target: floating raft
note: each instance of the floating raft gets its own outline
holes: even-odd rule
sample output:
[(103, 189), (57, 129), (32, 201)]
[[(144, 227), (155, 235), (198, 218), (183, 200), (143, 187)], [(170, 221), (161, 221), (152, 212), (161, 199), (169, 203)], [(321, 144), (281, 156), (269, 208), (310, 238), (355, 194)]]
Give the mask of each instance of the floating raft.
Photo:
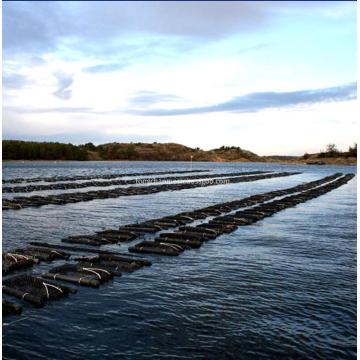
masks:
[[(128, 239), (133, 240), (146, 234), (150, 234), (180, 226), (181, 227), (197, 220), (201, 220), (222, 215), (224, 216), (228, 213), (238, 209), (259, 204), (274, 199), (274, 198), (296, 192), (303, 191), (312, 187), (320, 185), (333, 180), (342, 175), (341, 173), (337, 173), (325, 178), (290, 188), (282, 190), (273, 191), (266, 193), (254, 195), (243, 199), (217, 204), (200, 209), (176, 214), (146, 221), (141, 223), (124, 225), (117, 230), (111, 229), (98, 232), (94, 235), (82, 235), (62, 240), (65, 242), (86, 244), (87, 245), (100, 246), (104, 244), (126, 241), (126, 238), (116, 238), (113, 234), (121, 234), (130, 235)], [(209, 232), (211, 226), (213, 233), (217, 236), (217, 231), (223, 233), (227, 231), (231, 231), (231, 225), (248, 225), (254, 222), (251, 218), (250, 212), (246, 214), (246, 218), (233, 219), (232, 218), (228, 228), (215, 223), (221, 223), (221, 219), (216, 220), (207, 227)], [(225, 225), (226, 218), (222, 218), (222, 224)], [(285, 208), (285, 204), (277, 205)], [(204, 230), (192, 230), (195, 231), (206, 231)]]
[(165, 229), (169, 228), (187, 224), (192, 222), (195, 220), (194, 217), (188, 215), (178, 214), (177, 215), (162, 217), (162, 218), (150, 220), (143, 223), (144, 225), (151, 226), (159, 227), (161, 229)]
[(9, 274), (16, 270), (31, 268), (34, 264), (36, 264), (40, 261), (34, 258), (35, 257), (14, 253), (12, 252), (2, 253), (2, 274), (5, 275)]
[(57, 300), (71, 293), (76, 292), (76, 289), (72, 289), (56, 283), (47, 281), (41, 278), (27, 275), (20, 275), (18, 276), (12, 277), (3, 281), (2, 291), (4, 293), (26, 301), (37, 307), (41, 307), (44, 306), (46, 301)]
[(182, 239), (198, 241), (198, 242), (202, 242), (209, 239), (206, 233), (195, 232), (187, 231), (183, 231), (177, 230), (179, 231), (171, 232), (165, 232), (160, 234), (159, 237), (161, 239)]
[(2, 182), (5, 183), (18, 183), (25, 182), (29, 183), (34, 182), (41, 182), (39, 181), (48, 182), (71, 181), (85, 180), (100, 179), (111, 179), (121, 177), (143, 176), (154, 175), (181, 174), (188, 173), (193, 173), (197, 172), (198, 173), (209, 172), (210, 170), (199, 170), (195, 170), (161, 171), (156, 172), (126, 173), (107, 174), (91, 175), (67, 176), (42, 177), (29, 178), (25, 178), (3, 179)]
[[(102, 199), (113, 198), (124, 196), (153, 194), (158, 192), (173, 191), (218, 185), (220, 184), (215, 181), (195, 181), (190, 183), (177, 183), (148, 186), (123, 187), (106, 190), (100, 190), (84, 192), (79, 192), (65, 193), (53, 195), (41, 196), (15, 197), (12, 199), (2, 199), (3, 210), (18, 209), (29, 207), (37, 207), (52, 204), (57, 205)], [(234, 183), (249, 182), (267, 179), (294, 175), (300, 173), (296, 172), (282, 172), (280, 173), (270, 173), (255, 175), (230, 177), (222, 178), (223, 181), (227, 183)]]
[(121, 242), (130, 241), (136, 239), (138, 235), (134, 232), (128, 230), (112, 229), (108, 229), (110, 230), (105, 230), (97, 232), (96, 231), (96, 235), (110, 240), (114, 242), (114, 243)]
[(131, 272), (139, 269), (148, 265), (141, 261), (134, 259), (125, 258), (121, 256), (112, 255), (106, 254), (100, 254), (97, 256), (85, 256), (76, 258), (81, 266), (89, 266), (100, 267), (108, 270), (115, 273), (115, 275), (119, 275), (123, 272)]
[(139, 253), (156, 254), (171, 256), (177, 256), (185, 250), (188, 246), (179, 245), (171, 243), (160, 242), (150, 241), (143, 241), (127, 249), (131, 252)]
[(121, 230), (127, 230), (137, 234), (140, 235), (147, 233), (154, 233), (159, 231), (162, 230), (162, 226), (161, 228), (160, 226), (148, 223), (144, 223), (142, 224), (137, 224), (123, 225), (125, 226), (118, 228)]
[(3, 317), (13, 315), (20, 315), (22, 312), (22, 307), (19, 305), (9, 301), (3, 300), (2, 301), (2, 313)]
[(70, 254), (67, 253), (62, 251), (57, 250), (53, 250), (39, 247), (28, 247), (24, 249), (16, 249), (13, 253), (22, 255), (29, 256), (39, 261), (45, 261), (45, 262), (64, 259), (65, 260), (69, 258)]
[(217, 237), (218, 233), (216, 230), (212, 229), (202, 228), (202, 229), (197, 227), (191, 226), (186, 226), (178, 228), (180, 229), (178, 230), (181, 231), (185, 233), (198, 233), (202, 235), (205, 241), (214, 239)]
[(102, 254), (117, 257), (122, 259), (123, 261), (130, 262), (136, 261), (138, 263), (144, 266), (151, 266), (152, 264), (150, 261), (140, 258), (136, 255), (126, 253), (112, 252), (112, 251), (96, 249), (83, 247), (68, 246), (60, 244), (59, 245), (42, 242), (30, 242), (30, 244), (35, 246), (54, 249), (58, 249), (67, 250), (71, 252), (78, 252), (89, 253)]
[[(252, 206), (265, 202), (280, 196), (284, 196), (291, 193), (304, 191), (313, 187), (319, 186), (343, 176), (340, 172), (318, 180), (296, 186), (288, 189), (273, 191), (267, 193), (254, 195), (244, 199), (214, 205), (201, 209), (190, 212), (185, 212), (174, 215), (151, 220), (138, 224), (132, 224), (121, 226), (118, 230), (112, 229), (101, 231), (93, 235), (87, 235), (73, 236), (63, 240), (65, 242), (86, 244), (87, 245), (100, 246), (104, 244), (113, 244), (128, 239), (132, 240), (147, 233), (155, 233), (161, 230), (174, 228), (180, 226), (180, 231), (184, 231), (187, 227), (183, 224), (188, 224), (196, 220), (201, 220), (210, 217), (215, 217), (206, 224), (202, 224), (195, 228), (189, 228), (190, 232), (199, 232), (205, 234), (205, 232), (214, 238), (220, 234), (233, 231), (238, 226), (250, 225), (259, 219), (263, 218), (265, 214), (249, 209), (245, 212), (232, 214), (230, 217), (225, 214), (243, 207)], [(281, 203), (276, 204), (278, 209), (282, 209), (286, 208), (285, 200)], [(181, 241), (177, 241), (178, 246), (184, 243)], [(170, 242), (168, 239), (162, 242)], [(176, 237), (180, 235), (169, 235)], [(274, 208), (271, 209), (274, 213)]]
[(156, 177), (127, 180), (99, 181), (73, 182), (65, 182), (45, 184), (33, 185), (16, 186), (2, 187), (2, 193), (19, 193), (52, 190), (60, 190), (75, 189), (91, 187), (103, 187), (123, 185), (146, 184), (151, 184), (160, 182), (171, 181), (194, 180), (214, 179), (224, 177), (235, 176), (254, 175), (267, 173), (271, 173), (271, 171), (254, 171), (250, 172), (241, 172), (227, 173), (215, 174), (184, 176)]
[(7, 253), (3, 253), (2, 257), (3, 261), (3, 275), (7, 275), (11, 273), (16, 270), (22, 270), (30, 268), (35, 264), (37, 264), (43, 261), (49, 262), (51, 261), (63, 259), (67, 259), (71, 256), (63, 251), (37, 247), (28, 247), (24, 249), (19, 248)]
[[(280, 199), (276, 199), (272, 201), (258, 204), (250, 208), (239, 211), (233, 212), (227, 215), (216, 216), (207, 222), (193, 227), (189, 226), (181, 227), (176, 231), (163, 233), (153, 241), (144, 241), (136, 245), (129, 248), (129, 252), (149, 253), (163, 255), (178, 255), (183, 251), (192, 248), (199, 248), (206, 239), (215, 238), (225, 233), (229, 233), (235, 231), (240, 226), (250, 225), (274, 214), (279, 211), (292, 207), (322, 195), (344, 184), (354, 177), (353, 173), (344, 176), (340, 173), (335, 176), (327, 177), (318, 181), (301, 185), (292, 189), (288, 189), (280, 194), (277, 191), (276, 196), (281, 195), (295, 193), (292, 195), (286, 196)], [(182, 250), (177, 251), (176, 246), (180, 246)], [(299, 192), (300, 188), (303, 191)]]
[(212, 220), (208, 223), (201, 224), (197, 226), (198, 228), (213, 229), (219, 234), (230, 233), (235, 230), (236, 230), (237, 226), (231, 223), (229, 223), (217, 222), (216, 219), (214, 220)]
[[(248, 198), (211, 206), (197, 211), (195, 217), (184, 213), (164, 218), (151, 224), (138, 224), (137, 229), (141, 229), (140, 234), (144, 229), (156, 232), (164, 226), (178, 228), (173, 232), (160, 233), (154, 241), (144, 241), (129, 248), (129, 252), (135, 252), (173, 256), (177, 256), (185, 250), (199, 247), (206, 241), (211, 240), (225, 233), (229, 233), (236, 230), (240, 226), (250, 225), (283, 210), (305, 202), (320, 196), (346, 183), (353, 178), (354, 174), (335, 174), (325, 178), (290, 188), (252, 196)], [(49, 261), (61, 258), (66, 258), (67, 254), (59, 249), (95, 253), (99, 256), (83, 256), (76, 259), (79, 263), (73, 264), (67, 264), (53, 268), (41, 278), (25, 275), (21, 275), (6, 279), (3, 283), (3, 292), (29, 302), (36, 306), (43, 306), (46, 301), (59, 299), (76, 290), (44, 279), (61, 280), (82, 285), (96, 287), (109, 280), (115, 275), (120, 276), (123, 271), (133, 271), (152, 264), (148, 261), (134, 257), (127, 257), (120, 254), (102, 250), (33, 242), (34, 247), (23, 249), (18, 249), (12, 253), (5, 253), (5, 262), (9, 255), (18, 256), (24, 259), (28, 257), (36, 261)], [(129, 227), (125, 232), (121, 229), (100, 231), (97, 235), (115, 237), (128, 232)], [(202, 217), (211, 217), (210, 221), (189, 227), (189, 218), (194, 219), (198, 213)], [(12, 306), (5, 303), (9, 310), (5, 311), (16, 311), (16, 303)], [(243, 206), (252, 207), (240, 210)], [(133, 235), (139, 233), (135, 231)]]
[(172, 244), (189, 247), (192, 248), (200, 248), (202, 244), (202, 242), (198, 240), (186, 239), (186, 238), (166, 237), (158, 237), (160, 238), (155, 238), (154, 241), (158, 243)]
[(107, 244), (111, 244), (115, 243), (111, 241), (96, 235), (79, 235), (77, 236), (71, 236), (67, 238), (62, 239), (61, 241), (63, 242), (75, 244), (83, 244), (93, 246), (98, 246)]
[(97, 288), (103, 283), (108, 281), (113, 278), (114, 274), (113, 272), (100, 266), (85, 266), (69, 264), (64, 264), (64, 265), (53, 268), (47, 273), (46, 273), (41, 276), (47, 279), (60, 280), (67, 282), (73, 283), (79, 285)]

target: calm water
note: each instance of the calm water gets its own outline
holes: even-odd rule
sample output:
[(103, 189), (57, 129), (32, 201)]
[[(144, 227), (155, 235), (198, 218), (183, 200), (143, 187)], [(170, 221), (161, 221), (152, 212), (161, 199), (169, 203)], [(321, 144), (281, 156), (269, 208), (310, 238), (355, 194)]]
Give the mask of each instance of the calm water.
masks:
[[(146, 256), (154, 262), (152, 266), (118, 278), (98, 289), (79, 288), (78, 293), (64, 300), (54, 302), (42, 309), (35, 309), (25, 304), (23, 315), (4, 319), (9, 325), (3, 327), (3, 359), (10, 359), (281, 359), (354, 359), (356, 355), (356, 177), (346, 185), (316, 199), (281, 212), (252, 226), (244, 227), (206, 243), (200, 249), (188, 251), (177, 257)], [(222, 185), (142, 196), (125, 197), (72, 204), (3, 212), (3, 249), (9, 249), (24, 245), (33, 240), (59, 243), (62, 237), (98, 230), (195, 209), (212, 204), (241, 198), (254, 194), (293, 186), (306, 181), (311, 181), (336, 172), (356, 172), (356, 167), (322, 166), (292, 166), (254, 163), (234, 164), (194, 163), (193, 169), (210, 169), (215, 173), (254, 170), (302, 171), (301, 175), (240, 184)], [(41, 162), (35, 163), (3, 163), (3, 178), (63, 175), (81, 175), (99, 173), (180, 170), (190, 169), (189, 163), (143, 162), (70, 162), (64, 163)], [(40, 273), (50, 266), (45, 264), (34, 268), (34, 273)], [(128, 244), (111, 246), (117, 250), (126, 252)]]

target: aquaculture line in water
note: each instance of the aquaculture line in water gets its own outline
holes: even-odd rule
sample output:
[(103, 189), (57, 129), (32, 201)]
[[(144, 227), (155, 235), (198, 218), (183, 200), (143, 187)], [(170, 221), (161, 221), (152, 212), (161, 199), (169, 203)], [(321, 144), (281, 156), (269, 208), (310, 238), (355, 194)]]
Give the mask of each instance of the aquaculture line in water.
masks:
[(86, 192), (75, 192), (44, 196), (15, 197), (12, 199), (3, 199), (2, 206), (2, 210), (17, 210), (28, 207), (36, 207), (53, 204), (54, 205), (61, 205), (69, 203), (74, 203), (99, 199), (115, 198), (123, 196), (144, 195), (167, 191), (172, 191), (225, 184), (232, 183), (248, 182), (272, 178), (288, 176), (298, 174), (298, 172), (281, 172), (248, 176), (230, 177), (212, 180), (213, 179), (202, 180), (186, 183), (165, 184), (150, 186), (142, 186), (122, 188), (116, 188), (108, 190), (97, 190)]
[(111, 179), (124, 177), (156, 175), (182, 174), (187, 173), (197, 173), (208, 172), (211, 170), (198, 170), (187, 170), (165, 171), (149, 172), (127, 173), (104, 174), (92, 175), (65, 176), (41, 177), (25, 178), (3, 179), (2, 182), (5, 183), (20, 183), (24, 182), (28, 183), (35, 182), (50, 182), (71, 181), (99, 179)]
[(5, 193), (19, 193), (49, 190), (62, 190), (83, 188), (92, 187), (102, 187), (122, 185), (143, 184), (160, 183), (158, 182), (175, 181), (205, 179), (217, 178), (235, 176), (254, 175), (267, 173), (271, 173), (271, 171), (254, 171), (250, 172), (240, 172), (215, 174), (184, 176), (157, 177), (126, 180), (98, 181), (77, 182), (73, 183), (68, 182), (64, 183), (58, 183), (34, 185), (3, 187), (2, 192)]
[[(159, 233), (151, 241), (144, 240), (127, 249), (131, 252), (176, 256), (187, 250), (198, 248), (205, 242), (216, 238), (225, 233), (233, 232), (240, 226), (248, 226), (278, 212), (305, 202), (325, 194), (345, 184), (353, 178), (355, 174), (345, 174), (338, 173), (319, 180), (310, 182), (289, 188), (256, 195), (241, 199), (171, 216), (150, 220), (141, 224), (125, 225), (116, 230), (106, 230), (96, 234), (97, 239), (107, 238), (112, 243), (131, 240), (147, 233)], [(32, 242), (27, 249), (19, 249), (3, 254), (3, 274), (8, 274), (16, 270), (29, 268), (42, 261), (51, 261), (68, 259), (71, 254), (61, 251), (65, 249), (74, 252), (95, 253), (99, 255), (74, 257), (74, 262), (69, 262), (52, 268), (47, 272), (39, 276), (23, 274), (8, 278), (3, 281), (3, 293), (28, 302), (35, 306), (44, 306), (48, 301), (57, 300), (72, 293), (76, 292), (76, 288), (61, 285), (60, 281), (82, 286), (97, 287), (124, 272), (134, 271), (152, 265), (149, 261), (132, 256), (113, 253), (105, 250), (94, 249), (44, 243)], [(4, 315), (21, 313), (21, 307), (17, 304), (5, 300), (3, 304), (3, 311)], [(160, 232), (169, 228), (177, 228), (172, 232)], [(123, 240), (126, 233), (128, 240)]]

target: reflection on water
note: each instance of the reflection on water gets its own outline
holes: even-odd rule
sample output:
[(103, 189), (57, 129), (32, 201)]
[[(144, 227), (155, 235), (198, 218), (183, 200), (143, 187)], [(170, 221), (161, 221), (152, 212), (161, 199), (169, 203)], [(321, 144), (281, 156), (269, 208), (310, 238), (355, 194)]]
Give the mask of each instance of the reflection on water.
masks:
[[(77, 294), (39, 310), (25, 305), (22, 317), (6, 318), (6, 322), (23, 319), (3, 328), (3, 359), (135, 359), (150, 358), (209, 359), (310, 358), (335, 359), (356, 358), (356, 177), (346, 185), (314, 200), (281, 212), (254, 225), (240, 228), (232, 234), (226, 234), (203, 245), (201, 249), (188, 251), (176, 258), (149, 256), (154, 266), (118, 278), (96, 290), (81, 287)], [(301, 171), (301, 175), (245, 183), (215, 186), (141, 196), (133, 196), (57, 206), (48, 206), (3, 212), (3, 249), (11, 249), (34, 240), (58, 243), (65, 236), (90, 232), (194, 209), (216, 203), (238, 199), (254, 194), (292, 186), (337, 172), (356, 172), (355, 167), (315, 166), (295, 166), (249, 163), (233, 164), (196, 163), (196, 169), (211, 169), (213, 173), (256, 170)], [(137, 171), (188, 170), (189, 163), (147, 162), (36, 162), (32, 163), (4, 163), (3, 178), (65, 175), (80, 175)], [(37, 274), (52, 265), (45, 264), (33, 269)], [(127, 245), (112, 245), (119, 250), (126, 251)]]

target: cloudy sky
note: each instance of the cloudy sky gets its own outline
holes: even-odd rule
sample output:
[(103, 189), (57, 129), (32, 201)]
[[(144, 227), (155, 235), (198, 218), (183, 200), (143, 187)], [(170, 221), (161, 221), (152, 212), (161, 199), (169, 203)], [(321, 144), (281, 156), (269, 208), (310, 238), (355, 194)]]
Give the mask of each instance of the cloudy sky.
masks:
[(3, 139), (43, 140), (79, 143), (90, 142), (176, 142), (205, 149), (228, 145), (238, 146), (262, 154), (300, 154), (319, 151), (332, 141), (344, 150), (355, 141), (356, 127), (355, 105), (356, 91), (356, 2), (97, 2), (3, 2)]

